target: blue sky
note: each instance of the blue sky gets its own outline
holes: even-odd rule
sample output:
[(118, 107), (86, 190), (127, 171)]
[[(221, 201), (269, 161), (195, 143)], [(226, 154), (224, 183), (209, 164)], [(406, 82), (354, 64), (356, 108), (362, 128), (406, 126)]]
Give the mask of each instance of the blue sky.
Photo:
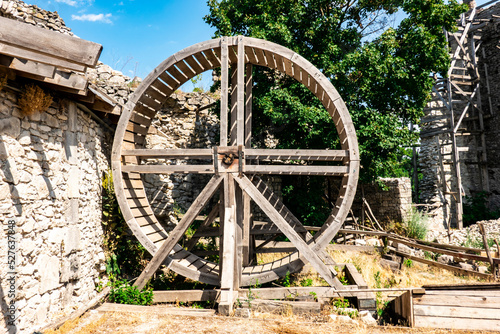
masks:
[[(161, 62), (174, 53), (196, 43), (211, 39), (215, 30), (203, 21), (203, 17), (208, 14), (208, 8), (206, 0), (114, 0), (110, 1), (88, 0), (23, 0), (28, 3), (37, 5), (44, 9), (58, 12), (65, 22), (77, 36), (103, 45), (103, 51), (99, 60), (131, 77), (135, 75), (144, 78)], [(208, 89), (211, 83), (211, 75), (207, 72), (198, 86)], [(189, 81), (181, 88), (186, 91), (192, 91), (192, 85)], [(478, 6), (489, 0), (477, 0)]]
[[(67, 25), (78, 37), (104, 45), (100, 60), (105, 63), (131, 77), (135, 75), (144, 78), (160, 63), (174, 53), (193, 44), (213, 38), (214, 29), (203, 21), (203, 16), (208, 15), (208, 7), (205, 0), (151, 0), (147, 1), (133, 0), (100, 1), (95, 0), (23, 0), (50, 11), (57, 11)], [(204, 74), (203, 86), (210, 85), (211, 75)], [(184, 89), (190, 91), (192, 87), (190, 83)]]

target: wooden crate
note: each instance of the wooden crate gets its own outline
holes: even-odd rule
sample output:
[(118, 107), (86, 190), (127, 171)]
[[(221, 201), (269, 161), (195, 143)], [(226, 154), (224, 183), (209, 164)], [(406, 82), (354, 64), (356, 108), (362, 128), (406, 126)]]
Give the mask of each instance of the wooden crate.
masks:
[(486, 284), (482, 285), (452, 286), (429, 286), (424, 289), (417, 289), (409, 291), (397, 298), (394, 302), (394, 311), (401, 318), (405, 320), (412, 327), (446, 328), (451, 329), (476, 330), (495, 330), (500, 331), (500, 284)]

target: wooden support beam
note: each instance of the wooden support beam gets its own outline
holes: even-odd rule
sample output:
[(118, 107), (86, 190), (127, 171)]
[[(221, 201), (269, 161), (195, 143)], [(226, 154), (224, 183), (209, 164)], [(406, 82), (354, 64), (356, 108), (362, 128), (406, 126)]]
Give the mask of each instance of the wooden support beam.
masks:
[(237, 71), (236, 75), (237, 77), (237, 85), (236, 89), (237, 107), (236, 141), (236, 145), (243, 146), (245, 141), (245, 75), (245, 54), (244, 47), (243, 36), (238, 36), (237, 39), (238, 56)]
[(221, 264), (222, 266), (220, 280), (221, 289), (220, 298), (218, 309), (219, 313), (223, 315), (232, 315), (234, 304), (238, 296), (238, 292), (240, 281), (240, 276), (238, 272), (239, 268), (237, 266), (239, 262), (238, 257), (236, 253), (237, 249), (237, 232), (235, 183), (232, 174), (226, 174), (224, 177), (224, 221), (222, 238), (222, 242), (224, 246), (222, 253)]
[(220, 114), (220, 146), (227, 146), (228, 122), (228, 81), (229, 71), (228, 48), (228, 44), (227, 37), (223, 37), (221, 41), (221, 83)]
[(51, 78), (55, 75), (56, 68), (55, 66), (23, 59), (10, 57), (4, 55), (0, 55), (0, 66), (13, 70), (34, 75), (41, 77), (47, 77)]
[(86, 77), (80, 74), (67, 72), (66, 71), (56, 70), (53, 77), (40, 77), (40, 76), (28, 73), (23, 73), (19, 75), (39, 81), (43, 82), (48, 84), (57, 86), (57, 89), (60, 89), (60, 87), (72, 90), (77, 94), (81, 91), (87, 92), (88, 81)]
[(223, 178), (219, 176), (213, 176), (212, 178), (199, 195), (193, 202), (184, 216), (175, 228), (169, 234), (168, 238), (163, 243), (134, 284), (141, 291), (148, 281), (164, 261), (173, 249), (176, 244), (215, 192), (218, 189)]

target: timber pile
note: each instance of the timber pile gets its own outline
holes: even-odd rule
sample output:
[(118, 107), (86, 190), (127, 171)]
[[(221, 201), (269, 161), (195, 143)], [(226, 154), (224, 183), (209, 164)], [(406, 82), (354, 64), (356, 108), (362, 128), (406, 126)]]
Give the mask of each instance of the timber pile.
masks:
[(398, 316), (406, 321), (412, 327), (421, 327), (444, 328), (470, 330), (500, 330), (500, 284), (486, 284), (487, 285), (451, 286), (428, 286), (423, 289), (418, 289), (406, 292), (395, 300), (393, 304), (393, 310)]

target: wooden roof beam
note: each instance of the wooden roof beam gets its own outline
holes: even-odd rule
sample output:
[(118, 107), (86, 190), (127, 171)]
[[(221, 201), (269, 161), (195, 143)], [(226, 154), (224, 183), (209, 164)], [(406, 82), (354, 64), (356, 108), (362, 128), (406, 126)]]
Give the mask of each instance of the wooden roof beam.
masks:
[(95, 67), (103, 47), (99, 44), (38, 27), (6, 18), (0, 16), (0, 53), (11, 56), (39, 62), (83, 72), (86, 67)]

